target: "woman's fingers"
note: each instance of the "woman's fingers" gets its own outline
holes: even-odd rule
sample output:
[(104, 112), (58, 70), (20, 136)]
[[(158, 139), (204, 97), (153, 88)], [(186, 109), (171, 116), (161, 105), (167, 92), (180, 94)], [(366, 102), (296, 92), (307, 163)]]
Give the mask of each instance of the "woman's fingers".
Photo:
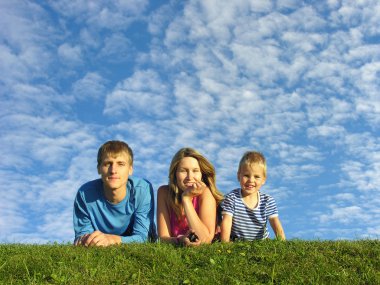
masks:
[(202, 190), (202, 191), (206, 188), (206, 184), (204, 182), (200, 181), (197, 181), (197, 179), (193, 185), (194, 190), (195, 189)]
[(183, 196), (197, 196), (201, 195), (206, 188), (207, 188), (206, 184), (202, 181), (195, 180), (195, 181), (190, 189), (189, 187), (185, 192), (184, 190)]

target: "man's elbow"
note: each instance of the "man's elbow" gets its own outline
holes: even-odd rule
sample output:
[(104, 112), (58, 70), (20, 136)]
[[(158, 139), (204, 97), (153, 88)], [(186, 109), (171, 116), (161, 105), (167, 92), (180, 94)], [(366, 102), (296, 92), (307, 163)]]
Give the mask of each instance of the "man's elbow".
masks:
[(128, 237), (130, 237), (127, 242), (143, 243), (148, 241), (149, 240), (149, 236), (146, 234), (141, 233), (138, 233), (134, 234), (130, 236)]

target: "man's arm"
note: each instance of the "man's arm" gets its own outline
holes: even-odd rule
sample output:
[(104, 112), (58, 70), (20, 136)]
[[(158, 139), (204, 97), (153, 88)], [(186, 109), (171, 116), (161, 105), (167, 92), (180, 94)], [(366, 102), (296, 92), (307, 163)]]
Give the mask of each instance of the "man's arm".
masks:
[(144, 242), (148, 240), (149, 233), (150, 229), (154, 228), (154, 199), (153, 188), (150, 182), (142, 180), (135, 187), (137, 188), (133, 192), (135, 196), (136, 201), (136, 205), (134, 221), (132, 228), (132, 234), (128, 236), (122, 236), (121, 239), (122, 243), (139, 242)]
[(88, 214), (87, 208), (80, 191), (79, 190), (74, 201), (73, 214), (73, 223), (75, 235), (74, 245), (80, 245), (81, 243), (82, 237), (83, 237), (90, 234), (94, 232), (95, 230), (92, 225), (91, 221)]
[(94, 232), (90, 234), (86, 234), (82, 236), (76, 241), (75, 245), (94, 246), (105, 246), (116, 245), (121, 243), (121, 237), (117, 235), (107, 234), (103, 233), (99, 231), (94, 231)]

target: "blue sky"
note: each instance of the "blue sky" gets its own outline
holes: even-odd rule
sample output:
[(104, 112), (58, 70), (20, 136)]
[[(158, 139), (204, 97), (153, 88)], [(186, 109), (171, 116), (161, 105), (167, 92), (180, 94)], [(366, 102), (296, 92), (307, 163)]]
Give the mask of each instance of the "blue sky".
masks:
[(0, 185), (0, 242), (40, 243), (73, 241), (72, 204), (78, 187), (85, 182), (97, 178), (96, 155), (98, 147), (107, 140), (120, 139), (130, 144), (135, 154), (134, 175), (148, 178), (156, 189), (167, 182), (170, 159), (179, 148), (189, 146), (198, 149), (216, 166), (218, 188), (225, 193), (237, 187), (236, 172), (239, 159), (246, 150), (258, 150), (266, 154), (268, 165), (268, 180), (262, 191), (275, 197), (287, 237), (302, 239), (346, 239), (379, 238), (380, 234), (380, 126), (380, 2), (376, 0), (338, 0), (316, 1), (284, 0), (228, 0), (152, 1), (136, 0), (94, 1), (70, 0), (38, 1), (2, 0), (0, 4)]

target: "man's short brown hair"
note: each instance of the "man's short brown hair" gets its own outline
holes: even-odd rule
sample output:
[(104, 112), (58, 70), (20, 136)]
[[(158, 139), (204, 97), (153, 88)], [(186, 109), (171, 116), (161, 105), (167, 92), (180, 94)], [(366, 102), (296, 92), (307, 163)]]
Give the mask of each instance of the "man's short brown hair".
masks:
[(101, 146), (98, 151), (97, 160), (97, 164), (98, 168), (101, 165), (103, 157), (106, 155), (113, 154), (118, 154), (122, 152), (126, 152), (129, 157), (131, 167), (133, 164), (133, 154), (132, 150), (127, 143), (126, 143), (122, 141), (112, 140), (113, 141), (108, 141)]

